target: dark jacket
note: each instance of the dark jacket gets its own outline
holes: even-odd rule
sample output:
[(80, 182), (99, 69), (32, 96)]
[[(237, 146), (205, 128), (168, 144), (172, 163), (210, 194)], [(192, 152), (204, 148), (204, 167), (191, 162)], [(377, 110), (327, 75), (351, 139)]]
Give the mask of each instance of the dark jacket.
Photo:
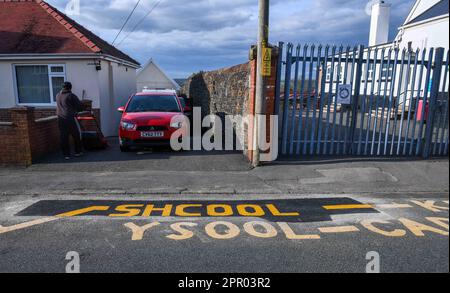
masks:
[(76, 95), (71, 92), (72, 91), (63, 90), (57, 95), (56, 99), (57, 105), (57, 115), (59, 118), (73, 120), (76, 114), (76, 113), (80, 112), (84, 110), (84, 108), (81, 102)]

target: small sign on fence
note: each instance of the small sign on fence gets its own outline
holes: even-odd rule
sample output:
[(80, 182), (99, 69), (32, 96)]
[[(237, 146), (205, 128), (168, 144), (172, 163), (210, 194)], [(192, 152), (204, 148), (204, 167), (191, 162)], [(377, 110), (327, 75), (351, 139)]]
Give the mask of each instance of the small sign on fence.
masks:
[(337, 102), (338, 104), (349, 105), (351, 104), (352, 86), (351, 84), (345, 84), (343, 85), (339, 85), (337, 91)]
[(262, 76), (266, 77), (270, 77), (271, 75), (272, 52), (272, 49), (270, 48), (264, 48), (263, 53), (263, 61), (262, 72)]

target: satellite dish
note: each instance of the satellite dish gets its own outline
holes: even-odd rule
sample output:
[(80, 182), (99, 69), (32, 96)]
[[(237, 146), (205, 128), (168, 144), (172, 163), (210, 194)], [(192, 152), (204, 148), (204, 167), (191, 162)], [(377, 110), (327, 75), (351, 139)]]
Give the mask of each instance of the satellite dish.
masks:
[(370, 0), (366, 5), (365, 10), (366, 14), (370, 16), (372, 15), (372, 9), (373, 5), (374, 5), (380, 2), (379, 0)]

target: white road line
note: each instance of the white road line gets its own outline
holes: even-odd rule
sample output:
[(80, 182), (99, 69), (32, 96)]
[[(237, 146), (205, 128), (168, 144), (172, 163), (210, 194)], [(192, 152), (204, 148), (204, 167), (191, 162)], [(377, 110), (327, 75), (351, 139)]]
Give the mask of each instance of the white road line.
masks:
[(386, 209), (397, 209), (412, 208), (412, 206), (408, 204), (399, 204), (393, 203), (395, 204), (382, 204), (376, 205), (377, 208)]
[(319, 231), (322, 233), (344, 233), (357, 232), (361, 231), (355, 226), (339, 226), (337, 227), (325, 227), (319, 228)]

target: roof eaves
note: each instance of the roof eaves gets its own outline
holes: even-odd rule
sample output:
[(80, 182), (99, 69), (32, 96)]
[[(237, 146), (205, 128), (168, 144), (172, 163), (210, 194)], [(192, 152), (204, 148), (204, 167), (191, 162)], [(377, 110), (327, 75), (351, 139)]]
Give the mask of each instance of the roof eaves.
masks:
[[(416, 17), (414, 18), (402, 25), (404, 27), (415, 24), (423, 23), (429, 21), (427, 20), (437, 19), (444, 16), (448, 15), (448, 2), (447, 0), (445, 4), (445, 0), (438, 2)], [(440, 13), (442, 14), (437, 14), (427, 18), (423, 19), (422, 18), (426, 15), (428, 14), (436, 8), (439, 8), (443, 6), (447, 8), (447, 10), (445, 14), (444, 11), (439, 12), (439, 11), (434, 13)]]
[(61, 15), (59, 13), (56, 9), (42, 0), (36, 0), (34, 1), (38, 4), (49, 14), (58, 22), (62, 25), (77, 38), (95, 53), (100, 53), (102, 50), (92, 41), (79, 31), (73, 26)]

